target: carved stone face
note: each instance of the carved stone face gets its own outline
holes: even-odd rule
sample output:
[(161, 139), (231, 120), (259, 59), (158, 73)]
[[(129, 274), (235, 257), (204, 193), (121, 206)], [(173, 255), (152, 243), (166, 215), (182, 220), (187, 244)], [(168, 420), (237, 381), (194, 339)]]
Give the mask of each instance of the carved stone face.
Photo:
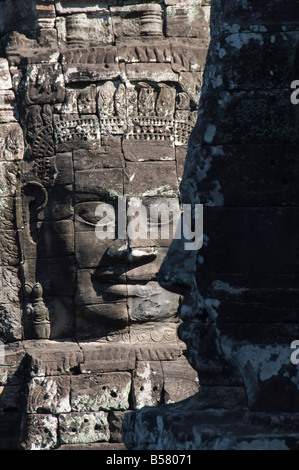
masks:
[[(171, 221), (179, 212), (179, 183), (181, 178), (187, 140), (196, 112), (189, 96), (189, 106), (182, 106), (182, 99), (186, 94), (177, 82), (127, 82), (126, 86), (119, 80), (108, 80), (85, 86), (66, 86), (63, 103), (51, 105), (34, 104), (26, 107), (26, 152), (29, 162), (24, 168), (24, 210), (29, 222), (26, 236), (32, 242), (24, 245), (24, 253), (27, 284), (42, 283), (44, 299), (52, 315), (52, 337), (65, 336), (74, 331), (79, 338), (102, 337), (116, 331), (126, 338), (135, 339), (135, 335), (144, 335), (144, 328), (138, 331), (138, 326), (147, 324), (146, 335), (175, 335), (179, 295), (166, 291), (158, 284), (156, 276), (172, 239), (174, 227)], [(114, 214), (115, 232), (113, 237), (96, 237), (96, 228), (101, 219), (96, 213), (105, 204), (110, 206)], [(167, 220), (150, 219), (161, 204), (169, 208), (170, 225)], [(169, 225), (169, 233), (163, 236), (161, 232), (163, 224)], [(140, 205), (146, 218), (138, 222)], [(127, 230), (134, 225), (133, 237)], [(119, 236), (121, 224), (124, 231)]]
[[(80, 338), (106, 337), (116, 332), (133, 342), (138, 337), (161, 339), (176, 332), (179, 295), (168, 292), (159, 285), (156, 277), (172, 238), (171, 226), (169, 238), (149, 234), (149, 219), (143, 224), (143, 235), (136, 239), (124, 234), (106, 239), (97, 238), (95, 230), (100, 219), (96, 212), (103, 203), (114, 208), (116, 230), (120, 223), (120, 214), (127, 211), (123, 224), (125, 229), (136, 222), (139, 214), (131, 208), (139, 204), (150, 215), (150, 205), (179, 203), (178, 195), (188, 139), (195, 122), (208, 38), (208, 23), (197, 0), (182, 9), (171, 4), (133, 2), (120, 6), (108, 2), (108, 8), (88, 2), (80, 9), (76, 2), (60, 2), (58, 9), (46, 23), (39, 19), (41, 32), (37, 39), (28, 40), (28, 50), (18, 52), (18, 36), (12, 36), (6, 51), (12, 64), (13, 86), (17, 98), (25, 144), (24, 160), (21, 164), (22, 190), (21, 252), (24, 262), (22, 267), (24, 282), (30, 289), (39, 281), (43, 290), (43, 299), (50, 312), (52, 338), (76, 336)], [(187, 17), (190, 24), (185, 40), (181, 42), (182, 28)], [(120, 199), (125, 206), (119, 208)]]
[[(46, 176), (43, 163), (48, 159), (55, 168), (47, 203), (40, 218), (36, 239), (37, 253), (36, 270), (38, 278), (43, 285), (45, 297), (56, 318), (51, 333), (60, 335), (71, 327), (73, 312), (75, 312), (75, 330), (78, 337), (101, 337), (112, 331), (121, 330), (122, 334), (133, 336), (135, 326), (147, 322), (155, 334), (167, 326), (174, 333), (179, 296), (163, 289), (155, 279), (173, 235), (173, 228), (170, 223), (168, 238), (162, 238), (159, 233), (153, 238), (150, 233), (151, 224), (150, 215), (154, 205), (175, 203), (179, 212), (178, 190), (185, 150), (186, 138), (196, 111), (189, 107), (183, 116), (178, 104), (178, 114), (176, 118), (176, 99), (182, 91), (178, 84), (132, 82), (126, 87), (118, 81), (106, 81), (84, 87), (68, 89), (66, 94), (76, 98), (72, 100), (72, 113), (64, 113), (65, 105), (70, 110), (67, 98), (60, 106), (52, 107), (55, 156), (42, 159), (38, 167), (44, 180)], [(95, 230), (100, 217), (95, 214), (100, 204), (108, 204), (114, 209), (116, 234), (114, 238), (98, 239)], [(39, 118), (38, 132), (32, 133), (31, 148), (35, 148), (38, 135), (48, 129), (40, 117), (46, 113), (43, 106), (35, 105), (31, 107)], [(131, 237), (126, 232), (118, 239), (118, 226), (121, 222), (127, 229), (134, 221), (138, 235)], [(145, 227), (140, 228), (135, 222), (140, 213), (132, 208), (141, 205), (146, 212)], [(124, 108), (128, 96), (133, 107)], [(55, 313), (60, 309), (60, 317)]]
[[(120, 167), (123, 161), (119, 137), (110, 137), (105, 140), (108, 145), (95, 151), (84, 152), (79, 150), (74, 152), (75, 182), (74, 225), (75, 233), (75, 252), (77, 272), (77, 283), (75, 299), (77, 327), (82, 334), (101, 336), (108, 330), (123, 329), (123, 333), (129, 334), (128, 325), (132, 336), (135, 324), (154, 321), (153, 331), (157, 331), (158, 323), (174, 322), (178, 306), (178, 296), (163, 290), (156, 281), (156, 276), (170, 240), (151, 239), (148, 229), (145, 238), (131, 239), (128, 235), (118, 238), (121, 223), (125, 223), (125, 230), (136, 221), (131, 205), (142, 203), (143, 207), (149, 209), (150, 204), (177, 198), (178, 184), (175, 161), (130, 162), (124, 167)], [(101, 208), (103, 204), (109, 204), (114, 210), (116, 235), (114, 239), (98, 239), (95, 232), (96, 226), (100, 219), (96, 214), (97, 208)], [(97, 168), (103, 161), (103, 156), (110, 161), (119, 161), (119, 166), (112, 168)], [(146, 141), (142, 141), (139, 146), (140, 155), (145, 155), (148, 146)], [(131, 143), (126, 142), (125, 153), (129, 151)], [(136, 224), (137, 233), (142, 228)], [(166, 191), (171, 198), (163, 196)], [(157, 152), (160, 147), (154, 146)], [(141, 236), (145, 235), (143, 229)]]

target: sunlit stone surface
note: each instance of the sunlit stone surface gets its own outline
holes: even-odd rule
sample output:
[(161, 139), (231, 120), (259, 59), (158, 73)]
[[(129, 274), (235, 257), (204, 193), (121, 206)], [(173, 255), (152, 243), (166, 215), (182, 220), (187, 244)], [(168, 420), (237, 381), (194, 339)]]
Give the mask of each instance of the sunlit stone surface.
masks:
[[(117, 448), (121, 440), (121, 424), (124, 414), (143, 406), (176, 402), (197, 392), (199, 384), (196, 372), (185, 359), (186, 346), (177, 336), (181, 293), (167, 291), (157, 282), (157, 274), (173, 237), (134, 237), (117, 233), (111, 240), (96, 237), (97, 207), (105, 202), (115, 209), (119, 223), (118, 203), (121, 198), (126, 210), (137, 204), (149, 209), (152, 204), (174, 200), (179, 208), (179, 190), (189, 136), (195, 124), (209, 40), (209, 4), (198, 0), (180, 1), (122, 1), (32, 0), (26, 2), (3, 0), (0, 7), (0, 169), (0, 340), (6, 344), (5, 363), (0, 365), (1, 388), (0, 409), (3, 413), (0, 428), (0, 448), (45, 449), (108, 441)], [(135, 221), (130, 212), (123, 224), (125, 229)]]

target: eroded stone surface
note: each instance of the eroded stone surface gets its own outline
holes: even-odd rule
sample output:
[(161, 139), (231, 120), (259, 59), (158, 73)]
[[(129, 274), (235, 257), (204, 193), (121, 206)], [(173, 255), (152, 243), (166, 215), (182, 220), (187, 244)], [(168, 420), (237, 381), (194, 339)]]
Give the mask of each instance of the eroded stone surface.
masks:
[[(132, 392), (134, 372), (145, 392), (136, 398), (136, 403), (164, 402), (162, 361), (176, 362), (185, 349), (177, 338), (179, 294), (166, 291), (158, 284), (157, 275), (172, 237), (153, 236), (148, 229), (145, 241), (140, 236), (133, 240), (131, 233), (115, 233), (112, 239), (97, 238), (95, 231), (99, 218), (95, 211), (101, 203), (110, 204), (116, 211), (118, 225), (121, 211), (117, 212), (117, 197), (126, 197), (123, 210), (141, 203), (149, 210), (150, 204), (174, 199), (179, 207), (178, 194), (185, 150), (196, 117), (204, 66), (209, 42), (208, 9), (196, 0), (185, 3), (166, 1), (115, 2), (71, 1), (40, 2), (32, 0), (26, 3), (16, 0), (13, 6), (4, 1), (0, 25), (0, 61), (0, 252), (0, 339), (9, 342), (24, 341), (24, 350), (5, 355), (9, 363), (0, 364), (1, 410), (12, 412), (12, 426), (3, 428), (27, 449), (45, 449), (105, 440), (120, 441), (121, 423), (125, 411), (133, 407)], [(148, 391), (147, 377), (142, 377), (141, 361), (160, 377), (153, 397)], [(28, 415), (24, 422), (22, 440), (14, 429), (22, 410)], [(127, 229), (135, 214), (129, 213), (124, 225)], [(59, 430), (64, 419), (65, 431)]]
[(110, 436), (110, 441), (113, 442), (118, 443), (122, 442), (122, 425), (125, 414), (129, 411), (124, 412), (118, 411), (111, 411), (109, 414)]
[(107, 415), (104, 411), (93, 413), (69, 413), (65, 414), (63, 413), (59, 415), (59, 427), (62, 444), (69, 444), (86, 443), (104, 441), (109, 441), (110, 437)]
[[(298, 270), (297, 209), (298, 190), (293, 187), (293, 179), (288, 175), (297, 173), (294, 152), (299, 139), (295, 130), (299, 108), (291, 102), (291, 82), (298, 72), (297, 57), (298, 24), (292, 5), (279, 2), (258, 5), (251, 1), (239, 2), (233, 0), (227, 3), (216, 0), (211, 5), (211, 39), (200, 96), (197, 120), (189, 141), (180, 190), (182, 203), (204, 204), (204, 228), (203, 247), (196, 253), (185, 254), (183, 240), (172, 242), (159, 273), (160, 284), (172, 291), (182, 291), (191, 286), (180, 306), (181, 323), (178, 333), (187, 346), (186, 357), (198, 373), (201, 387), (196, 397), (159, 409), (147, 408), (125, 415), (123, 431), (125, 445), (131, 449), (297, 449), (298, 435), (295, 422), (298, 405), (298, 389), (297, 364), (291, 361), (291, 343), (298, 338), (297, 299)], [(168, 5), (170, 34), (179, 34), (176, 13), (186, 15), (189, 8), (170, 1)], [(180, 81), (192, 89), (193, 78), (179, 65)], [(290, 409), (294, 419), (292, 426), (288, 420)], [(253, 412), (248, 409), (261, 412), (261, 419)], [(236, 411), (226, 410), (230, 404)]]
[(131, 386), (131, 374), (124, 372), (120, 372), (116, 373), (105, 373), (100, 375), (92, 376), (85, 375), (79, 376), (73, 376), (71, 382), (71, 405), (72, 411), (83, 411), (114, 410), (125, 410), (129, 408), (129, 394)]
[[(177, 309), (177, 297), (159, 290), (155, 277), (166, 251), (158, 249), (154, 267), (145, 259), (122, 257), (121, 261), (105, 256), (110, 244), (97, 239), (94, 231), (96, 223), (94, 211), (99, 203), (115, 204), (117, 196), (143, 197), (149, 205), (152, 197), (177, 197), (180, 180), (176, 149), (186, 145), (195, 120), (203, 70), (209, 41), (208, 20), (201, 2), (193, 1), (184, 6), (180, 3), (143, 2), (124, 5), (86, 3), (79, 7), (77, 2), (58, 2), (42, 6), (32, 1), (24, 13), (17, 4), (14, 19), (6, 6), (6, 17), (2, 24), (3, 44), (7, 57), (1, 61), (1, 78), (5, 95), (0, 138), (2, 161), (24, 160), (20, 166), (1, 165), (0, 197), (19, 197), (17, 204), (3, 199), (3, 210), (9, 214), (17, 209), (19, 216), (9, 218), (3, 240), (3, 264), (17, 265), (21, 259), (22, 290), (26, 339), (30, 335), (32, 319), (26, 317), (30, 311), (37, 316), (37, 307), (32, 307), (32, 289), (37, 281), (42, 285), (43, 293), (38, 305), (50, 322), (50, 339), (75, 336), (81, 339), (99, 337), (106, 328), (114, 325), (116, 329), (131, 323), (173, 318)], [(123, 268), (128, 287), (121, 291), (121, 286), (107, 288), (101, 277), (102, 266), (113, 268), (109, 284), (117, 280), (113, 270), (118, 264)], [(15, 30), (21, 14), (27, 25), (24, 30)], [(162, 248), (165, 244), (159, 239), (153, 242)], [(149, 290), (142, 285), (147, 281), (151, 282)], [(16, 252), (12, 253), (10, 247), (15, 247)]]
[(30, 414), (25, 417), (26, 428), (25, 426), (25, 435), (23, 440), (22, 447), (26, 450), (49, 450), (55, 448), (57, 445), (57, 441), (58, 421), (57, 417), (49, 414)]
[(139, 409), (145, 406), (156, 406), (162, 402), (162, 393), (164, 385), (164, 378), (161, 363), (157, 361), (142, 362), (138, 361), (133, 377), (133, 384), (134, 404), (136, 409)]
[(169, 362), (161, 362), (164, 380), (164, 394), (166, 404), (172, 403), (186, 399), (190, 396), (195, 395), (198, 391), (199, 385), (199, 381), (197, 373), (190, 366), (186, 358), (181, 358), (183, 359), (178, 360), (173, 363)]
[(70, 377), (57, 377), (56, 376), (44, 378), (36, 377), (31, 380), (29, 387), (27, 406), (27, 413), (50, 413), (54, 414), (70, 412), (71, 408), (69, 399), (70, 393)]

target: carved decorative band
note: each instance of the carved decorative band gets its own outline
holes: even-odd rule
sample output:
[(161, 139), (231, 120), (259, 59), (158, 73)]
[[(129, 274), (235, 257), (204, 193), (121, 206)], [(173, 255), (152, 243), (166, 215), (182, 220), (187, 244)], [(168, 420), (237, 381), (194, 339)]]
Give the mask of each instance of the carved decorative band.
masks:
[(54, 130), (55, 140), (57, 144), (73, 141), (81, 140), (85, 141), (90, 140), (96, 140), (100, 138), (100, 129), (98, 120), (96, 116), (92, 116), (78, 117), (70, 119), (62, 118), (58, 117), (54, 117)]

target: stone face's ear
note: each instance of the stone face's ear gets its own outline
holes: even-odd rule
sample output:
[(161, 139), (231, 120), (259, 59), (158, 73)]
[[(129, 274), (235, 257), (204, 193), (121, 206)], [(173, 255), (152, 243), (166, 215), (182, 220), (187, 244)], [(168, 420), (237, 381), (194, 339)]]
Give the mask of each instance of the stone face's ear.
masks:
[(33, 208), (34, 212), (38, 213), (46, 206), (48, 199), (47, 191), (44, 186), (40, 183), (31, 181), (27, 183), (23, 186), (23, 194), (24, 200), (29, 206)]

